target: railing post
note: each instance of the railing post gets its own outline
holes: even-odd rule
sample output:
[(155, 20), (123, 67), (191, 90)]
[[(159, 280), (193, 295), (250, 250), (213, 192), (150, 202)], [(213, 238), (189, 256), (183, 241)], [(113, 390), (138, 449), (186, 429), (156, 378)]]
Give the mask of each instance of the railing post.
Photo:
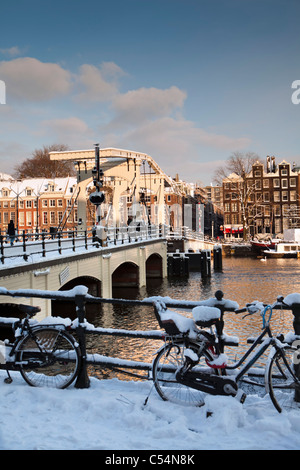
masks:
[(28, 255), (26, 253), (26, 241), (25, 230), (23, 230), (22, 233), (22, 237), (23, 253), (23, 258), (26, 262), (28, 259)]
[(58, 251), (60, 255), (62, 253), (61, 244), (61, 234), (59, 231), (57, 235), (58, 237)]
[(75, 251), (75, 232), (73, 229), (72, 234), (72, 247), (74, 253)]
[(79, 294), (75, 295), (75, 299), (76, 309), (78, 321), (78, 325), (76, 329), (79, 344), (81, 352), (81, 365), (80, 369), (75, 385), (76, 388), (89, 388), (90, 382), (87, 372), (86, 350), (85, 331), (84, 327), (81, 325), (84, 323), (85, 315), (85, 295)]
[(84, 234), (85, 246), (86, 251), (88, 248), (87, 234), (87, 230), (85, 230)]
[(4, 250), (3, 239), (4, 239), (3, 235), (0, 235), (0, 239), (1, 255), (1, 263), (4, 264)]
[(42, 256), (44, 257), (46, 256), (45, 241), (45, 234), (46, 233), (42, 232)]

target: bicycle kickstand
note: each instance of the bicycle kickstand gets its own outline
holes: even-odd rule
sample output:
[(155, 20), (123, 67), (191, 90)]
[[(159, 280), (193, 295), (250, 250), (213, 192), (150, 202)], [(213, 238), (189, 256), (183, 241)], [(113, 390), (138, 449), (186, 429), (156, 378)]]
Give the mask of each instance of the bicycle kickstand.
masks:
[(4, 381), (6, 384), (9, 384), (13, 382), (13, 380), (9, 372), (9, 370), (6, 370), (8, 377), (5, 378)]

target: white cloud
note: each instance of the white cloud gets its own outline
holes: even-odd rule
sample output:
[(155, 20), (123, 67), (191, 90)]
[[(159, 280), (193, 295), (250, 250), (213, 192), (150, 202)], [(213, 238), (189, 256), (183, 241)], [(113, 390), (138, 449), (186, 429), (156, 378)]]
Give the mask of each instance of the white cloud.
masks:
[(78, 100), (91, 102), (89, 101), (100, 102), (111, 101), (118, 92), (118, 81), (119, 77), (125, 74), (121, 68), (112, 62), (104, 62), (100, 68), (93, 65), (87, 64), (82, 65), (77, 76), (77, 83), (82, 90), (77, 96)]
[[(51, 136), (52, 142), (62, 143), (70, 146), (71, 147), (85, 144), (85, 147), (94, 137), (93, 132), (84, 121), (76, 117), (70, 117), (63, 119), (55, 119), (45, 120), (41, 122), (41, 132), (47, 137)], [(92, 146), (89, 144), (88, 148)]]
[(34, 58), (28, 57), (14, 59), (10, 61), (0, 61), (0, 78), (5, 81), (7, 93), (7, 101), (12, 97), (18, 99), (37, 102), (44, 101), (63, 95), (69, 92), (71, 88), (71, 76), (70, 72), (64, 69), (60, 65), (53, 63), (44, 63)]
[(186, 97), (186, 93), (175, 86), (173, 86), (164, 90), (156, 88), (142, 88), (130, 91), (124, 94), (119, 94), (114, 97), (112, 104), (113, 109), (116, 113), (116, 116), (112, 122), (113, 125), (120, 124), (126, 125), (131, 124), (139, 124), (144, 121), (171, 115), (176, 109), (180, 109), (183, 107)]
[(216, 163), (211, 155), (219, 155), (218, 160), (225, 160), (233, 151), (242, 150), (248, 147), (250, 143), (250, 139), (246, 138), (233, 138), (220, 134), (209, 132), (204, 129), (198, 128), (190, 121), (168, 117), (163, 117), (155, 120), (142, 123), (140, 126), (135, 126), (120, 134), (108, 133), (105, 139), (105, 144), (130, 148), (150, 154), (159, 164), (167, 174), (174, 176), (176, 172), (183, 178), (193, 181), (206, 179), (204, 175), (210, 169), (210, 180), (214, 170), (220, 163)]
[(0, 53), (13, 57), (11, 56), (16, 56), (21, 54), (21, 51), (19, 47), (17, 46), (13, 46), (9, 48), (0, 48)]

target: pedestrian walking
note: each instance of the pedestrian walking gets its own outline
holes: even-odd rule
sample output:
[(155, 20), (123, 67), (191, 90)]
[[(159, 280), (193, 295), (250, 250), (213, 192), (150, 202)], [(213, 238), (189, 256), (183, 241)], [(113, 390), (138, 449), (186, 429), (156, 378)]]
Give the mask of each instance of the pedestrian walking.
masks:
[(10, 220), (9, 224), (8, 225), (7, 233), (9, 237), (11, 246), (13, 245), (15, 238), (15, 228), (13, 220)]

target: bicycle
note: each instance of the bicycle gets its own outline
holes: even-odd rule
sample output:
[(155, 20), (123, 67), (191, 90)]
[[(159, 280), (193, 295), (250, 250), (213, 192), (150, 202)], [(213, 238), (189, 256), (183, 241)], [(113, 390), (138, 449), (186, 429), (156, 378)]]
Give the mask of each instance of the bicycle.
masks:
[[(217, 325), (220, 318), (220, 312), (218, 308), (200, 306), (193, 309), (193, 319), (188, 319), (177, 313), (168, 310), (162, 301), (154, 301), (154, 308), (159, 324), (166, 332), (165, 343), (157, 352), (152, 367), (152, 378), (155, 388), (162, 399), (185, 405), (203, 406), (205, 402), (205, 394), (235, 396), (243, 403), (247, 395), (239, 387), (240, 382), (257, 386), (264, 387), (277, 411), (281, 412), (287, 405), (298, 407), (300, 400), (300, 384), (298, 368), (299, 350), (291, 345), (283, 342), (283, 337), (277, 338), (272, 335), (270, 324), (273, 306), (263, 304), (255, 301), (242, 309), (235, 309), (236, 314), (247, 311), (249, 316), (261, 310), (263, 321), (262, 331), (250, 347), (236, 363), (228, 365), (226, 356), (219, 347), (221, 337), (217, 327), (214, 333), (212, 327)], [(251, 374), (251, 368), (270, 346), (271, 350), (265, 370), (260, 373), (256, 370)], [(212, 332), (202, 329), (209, 326)], [(252, 358), (248, 357), (256, 349)], [(266, 320), (267, 311), (269, 315)]]
[[(20, 304), (19, 303), (18, 308), (21, 313), (25, 314), (25, 318), (16, 321), (13, 326), (14, 339), (13, 343), (6, 340), (2, 343), (0, 350), (0, 370), (6, 370), (8, 376), (5, 380), (6, 383), (11, 383), (12, 379), (10, 371), (16, 371), (20, 372), (25, 381), (31, 386), (48, 387), (63, 389), (71, 385), (79, 373), (81, 364), (81, 352), (79, 346), (71, 334), (66, 332), (66, 326), (63, 324), (31, 324), (30, 319), (42, 309), (38, 307)], [(0, 305), (4, 307), (5, 303)]]

